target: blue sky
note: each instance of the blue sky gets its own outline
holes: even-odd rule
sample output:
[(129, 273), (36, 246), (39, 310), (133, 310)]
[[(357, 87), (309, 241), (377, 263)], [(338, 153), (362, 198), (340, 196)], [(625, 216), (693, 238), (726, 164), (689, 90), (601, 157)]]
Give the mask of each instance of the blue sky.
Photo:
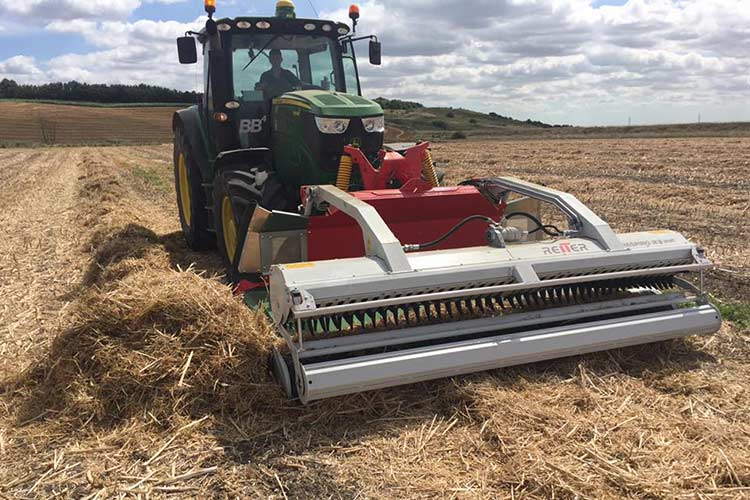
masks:
[[(384, 45), (384, 66), (377, 68), (363, 67), (365, 95), (419, 100), (429, 105), (456, 106), (557, 123), (596, 124), (691, 122), (701, 114), (704, 121), (750, 120), (750, 11), (747, 0), (409, 0), (363, 0), (361, 31), (378, 33)], [(186, 30), (200, 27), (203, 2), (194, 0), (27, 0), (0, 4), (0, 77), (30, 83), (75, 80), (109, 83), (148, 83), (186, 89), (196, 87), (196, 68), (178, 66), (173, 39)], [(274, 1), (217, 0), (219, 16), (272, 15)], [(345, 22), (349, 1), (313, 0), (316, 9), (324, 16)], [(299, 17), (316, 17), (308, 0), (296, 1)]]
[(597, 7), (609, 5), (610, 6), (620, 6), (626, 3), (626, 1), (624, 0), (597, 0), (593, 2), (593, 6)]

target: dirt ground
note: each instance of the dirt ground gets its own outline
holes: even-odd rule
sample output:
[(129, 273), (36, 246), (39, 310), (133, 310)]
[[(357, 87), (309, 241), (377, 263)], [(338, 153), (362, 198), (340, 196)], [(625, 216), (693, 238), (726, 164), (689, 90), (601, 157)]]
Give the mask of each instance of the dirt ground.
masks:
[[(248, 310), (215, 275), (220, 269), (215, 256), (189, 252), (180, 238), (172, 182), (171, 146), (0, 150), (0, 182), (6, 189), (0, 203), (0, 355), (0, 498), (712, 498), (750, 497), (750, 331), (729, 321), (716, 336), (655, 344), (339, 398), (302, 407), (285, 401), (263, 368), (272, 336), (262, 316)], [(619, 231), (662, 228), (676, 229), (705, 246), (718, 267), (707, 280), (712, 295), (727, 303), (749, 303), (750, 141), (746, 138), (464, 142), (435, 145), (435, 157), (451, 182), (502, 173), (549, 185), (576, 194)]]

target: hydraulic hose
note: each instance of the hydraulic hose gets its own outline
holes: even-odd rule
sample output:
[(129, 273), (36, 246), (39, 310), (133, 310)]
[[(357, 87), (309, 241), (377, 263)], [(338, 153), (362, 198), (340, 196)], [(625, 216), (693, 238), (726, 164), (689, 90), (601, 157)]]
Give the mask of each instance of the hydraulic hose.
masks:
[(417, 251), (429, 249), (439, 245), (452, 236), (464, 226), (468, 223), (475, 220), (481, 220), (485, 221), (489, 224), (497, 224), (497, 222), (490, 218), (482, 215), (473, 215), (464, 219), (457, 224), (445, 234), (436, 240), (425, 243), (412, 245), (407, 245), (404, 247), (406, 251)]
[[(475, 220), (481, 220), (486, 222), (490, 225), (496, 225), (498, 222), (489, 217), (481, 215), (472, 215), (462, 220), (441, 237), (435, 240), (426, 243), (406, 245), (404, 247), (404, 251), (421, 251), (436, 247), (444, 242), (451, 237), (464, 226), (468, 223)], [(522, 217), (528, 218), (538, 226), (528, 234), (533, 234), (539, 231), (542, 231), (549, 236), (554, 237), (559, 237), (565, 234), (555, 226), (543, 224), (538, 218), (531, 214), (524, 212), (517, 212), (506, 216), (507, 219)]]
[(529, 232), (529, 234), (533, 234), (537, 232), (541, 231), (549, 236), (554, 237), (559, 237), (564, 235), (564, 232), (559, 229), (553, 225), (546, 225), (539, 219), (535, 216), (529, 213), (523, 212), (516, 212), (506, 216), (507, 219), (522, 217), (527, 218), (537, 225), (535, 229)]

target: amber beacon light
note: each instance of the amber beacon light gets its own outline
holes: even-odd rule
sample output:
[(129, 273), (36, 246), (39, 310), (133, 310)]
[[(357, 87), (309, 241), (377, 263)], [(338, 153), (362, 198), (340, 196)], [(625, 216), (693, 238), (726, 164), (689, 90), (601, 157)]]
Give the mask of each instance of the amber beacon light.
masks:
[(352, 21), (353, 25), (353, 31), (356, 32), (356, 29), (358, 21), (360, 17), (360, 10), (358, 5), (354, 4), (351, 4), (349, 10), (349, 16)]
[(360, 16), (360, 10), (358, 5), (354, 4), (352, 4), (349, 9), (349, 17), (353, 20), (358, 20)]

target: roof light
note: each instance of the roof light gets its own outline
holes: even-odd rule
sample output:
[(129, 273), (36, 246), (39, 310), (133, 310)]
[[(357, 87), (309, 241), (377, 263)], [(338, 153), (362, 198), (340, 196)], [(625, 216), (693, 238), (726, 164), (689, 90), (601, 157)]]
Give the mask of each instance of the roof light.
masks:
[(218, 25), (217, 28), (219, 31), (226, 32), (231, 30), (231, 25), (224, 23), (222, 23)]
[(204, 4), (205, 10), (208, 14), (212, 14), (215, 13), (216, 9), (216, 0), (204, 0)]
[(259, 21), (256, 23), (256, 27), (259, 29), (266, 30), (271, 28), (271, 24), (269, 22), (265, 21)]
[(349, 32), (350, 31), (348, 27), (342, 26), (340, 26), (337, 31), (339, 35), (347, 35)]
[(228, 101), (225, 106), (227, 109), (234, 110), (239, 109), (241, 105), (240, 104), (239, 102), (235, 101)]
[(278, 0), (276, 7), (276, 17), (292, 19), (296, 18), (295, 8), (294, 4), (292, 0)]
[(322, 26), (322, 30), (325, 32), (331, 32), (333, 28), (330, 24), (326, 24)]
[(252, 25), (251, 24), (250, 22), (244, 21), (239, 21), (236, 23), (236, 27), (240, 29), (250, 29)]
[(308, 23), (304, 25), (304, 29), (308, 31), (312, 31), (316, 29), (316, 25), (312, 23)]

